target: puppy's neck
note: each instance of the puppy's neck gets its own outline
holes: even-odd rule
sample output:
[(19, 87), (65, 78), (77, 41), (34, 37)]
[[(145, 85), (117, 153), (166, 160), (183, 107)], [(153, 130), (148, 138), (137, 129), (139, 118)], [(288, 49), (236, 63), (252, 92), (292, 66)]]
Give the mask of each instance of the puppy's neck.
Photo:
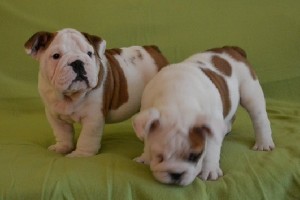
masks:
[(63, 101), (65, 101), (69, 103), (76, 102), (78, 101), (87, 95), (87, 92), (77, 91), (78, 92), (67, 93), (63, 93), (59, 96), (61, 97)]

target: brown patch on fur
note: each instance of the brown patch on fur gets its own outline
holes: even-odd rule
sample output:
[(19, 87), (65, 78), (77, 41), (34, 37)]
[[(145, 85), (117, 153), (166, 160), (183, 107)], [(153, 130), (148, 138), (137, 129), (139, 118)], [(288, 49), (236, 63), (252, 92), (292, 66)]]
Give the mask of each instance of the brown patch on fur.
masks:
[(104, 78), (104, 68), (103, 64), (99, 61), (97, 61), (98, 65), (99, 65), (98, 80), (97, 84), (95, 88), (97, 88), (101, 86)]
[(102, 38), (98, 37), (100, 36), (91, 35), (87, 33), (83, 32), (81, 32), (87, 40), (93, 47), (94, 49), (95, 54), (99, 59), (99, 55), (98, 53), (99, 49), (99, 45), (102, 41)]
[(25, 48), (27, 49), (31, 49), (31, 55), (35, 55), (39, 52), (38, 51), (47, 49), (55, 37), (57, 33), (53, 33), (42, 31), (40, 32), (38, 32), (31, 36), (28, 40), (24, 45)]
[(117, 55), (115, 54), (120, 55), (122, 53), (122, 49), (118, 48), (114, 48), (112, 49), (108, 49), (107, 48), (106, 53), (112, 55)]
[(223, 106), (223, 117), (225, 118), (228, 114), (230, 110), (231, 106), (231, 102), (229, 96), (229, 91), (228, 86), (226, 82), (223, 77), (219, 75), (211, 70), (207, 69), (201, 69), (209, 78), (214, 84), (218, 90), (220, 94)]
[(154, 60), (157, 66), (157, 69), (158, 71), (163, 67), (167, 65), (168, 65), (168, 61), (167, 60), (162, 54), (159, 48), (158, 47), (154, 45), (149, 45), (151, 46), (143, 46), (143, 47), (150, 55)]
[(201, 127), (194, 127), (190, 129), (189, 134), (190, 142), (192, 150), (200, 153), (201, 152), (203, 151), (205, 144), (205, 134), (209, 134), (210, 133), (210, 129), (205, 126)]
[(114, 50), (108, 50), (104, 53), (107, 59), (109, 64), (107, 70), (107, 77), (104, 83), (103, 103), (103, 107), (102, 109), (105, 117), (109, 111), (109, 110), (113, 109), (117, 109), (126, 102), (127, 102), (129, 97), (128, 94), (127, 81), (125, 77), (124, 73), (119, 63), (115, 57), (113, 55), (118, 54), (115, 48)]
[(257, 78), (256, 74), (253, 68), (246, 58), (247, 58), (247, 55), (245, 51), (239, 47), (233, 46), (225, 46), (221, 48), (214, 48), (206, 51), (211, 51), (217, 53), (225, 53), (229, 55), (234, 59), (240, 62), (244, 62), (248, 68), (253, 79), (256, 80)]
[(231, 76), (232, 72), (232, 68), (229, 62), (224, 59), (220, 57), (215, 55), (215, 56), (212, 57), (212, 62), (213, 64), (219, 71), (228, 76)]

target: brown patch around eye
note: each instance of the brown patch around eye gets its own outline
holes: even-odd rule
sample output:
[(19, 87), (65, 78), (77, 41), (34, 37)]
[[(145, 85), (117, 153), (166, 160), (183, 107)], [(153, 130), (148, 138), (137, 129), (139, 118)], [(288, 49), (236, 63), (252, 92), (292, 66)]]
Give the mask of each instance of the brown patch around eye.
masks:
[(212, 62), (213, 64), (219, 71), (228, 76), (231, 76), (232, 72), (232, 68), (229, 62), (222, 58), (218, 56), (213, 56), (212, 58)]
[(201, 152), (195, 153), (194, 152), (189, 154), (187, 158), (188, 162), (197, 163), (201, 156), (203, 152), (203, 149)]
[(191, 147), (194, 152), (199, 152), (199, 153), (203, 151), (205, 144), (205, 135), (210, 133), (210, 129), (207, 127), (205, 126), (201, 126), (203, 127), (195, 127), (191, 128), (189, 132), (189, 136)]

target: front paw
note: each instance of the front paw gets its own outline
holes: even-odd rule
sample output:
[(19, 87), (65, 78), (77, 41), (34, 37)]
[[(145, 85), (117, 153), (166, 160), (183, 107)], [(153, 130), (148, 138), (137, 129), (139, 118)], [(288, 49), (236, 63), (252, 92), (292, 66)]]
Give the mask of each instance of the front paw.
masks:
[(145, 164), (145, 160), (141, 157), (137, 157), (133, 159), (134, 161), (140, 163)]
[(134, 161), (140, 163), (149, 165), (149, 161), (146, 157), (145, 154), (142, 154), (142, 155), (133, 159)]
[(259, 141), (258, 139), (252, 149), (258, 151), (272, 151), (275, 147), (275, 145), (272, 139), (273, 138), (262, 140)]
[(214, 165), (216, 166), (210, 165), (212, 166), (204, 166), (204, 168), (203, 168), (198, 176), (200, 178), (205, 181), (208, 180), (217, 180), (219, 177), (223, 176), (223, 173), (220, 167), (218, 166), (220, 165)]
[(74, 148), (72, 144), (67, 144), (57, 143), (48, 147), (48, 150), (56, 152), (62, 154), (66, 154), (71, 152)]

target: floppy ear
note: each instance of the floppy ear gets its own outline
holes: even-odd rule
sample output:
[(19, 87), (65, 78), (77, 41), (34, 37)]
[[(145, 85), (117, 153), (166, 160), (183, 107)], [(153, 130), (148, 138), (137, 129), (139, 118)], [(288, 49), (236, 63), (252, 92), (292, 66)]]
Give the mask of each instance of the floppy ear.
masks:
[(104, 40), (102, 40), (99, 46), (99, 51), (98, 49), (100, 59), (102, 60), (103, 59), (105, 55), (106, 45), (106, 41)]
[(105, 53), (106, 47), (106, 41), (101, 38), (101, 37), (93, 35), (87, 34), (89, 33), (82, 32), (82, 33), (88, 41), (94, 48), (97, 52), (101, 60), (103, 59)]
[(38, 53), (42, 50), (46, 49), (54, 38), (54, 33), (47, 32), (41, 31), (42, 32), (38, 32), (31, 36), (25, 44), (24, 46), (25, 48), (26, 53), (32, 56), (33, 58), (38, 59)]
[(150, 133), (157, 129), (160, 125), (160, 114), (158, 110), (154, 108), (149, 108), (151, 109), (145, 110), (141, 112), (135, 116), (132, 122), (133, 123), (133, 127), (138, 138), (143, 141), (146, 136)]
[(208, 116), (198, 116), (196, 119), (196, 121), (192, 129), (194, 133), (199, 135), (200, 134), (205, 136), (209, 136), (213, 137), (216, 135), (224, 135), (226, 126), (224, 120)]

